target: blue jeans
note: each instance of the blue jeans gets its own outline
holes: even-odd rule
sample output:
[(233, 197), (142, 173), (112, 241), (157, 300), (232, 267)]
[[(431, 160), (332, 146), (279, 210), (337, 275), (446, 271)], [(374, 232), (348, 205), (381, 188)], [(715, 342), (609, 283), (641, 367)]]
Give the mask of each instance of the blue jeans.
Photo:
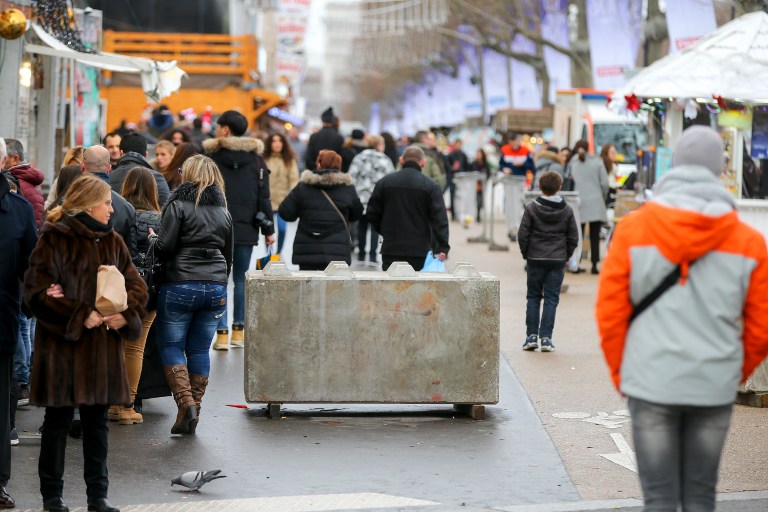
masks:
[[(559, 302), (559, 295), (564, 276), (565, 263), (537, 263), (529, 260), (527, 266), (527, 297), (526, 320), (526, 335), (537, 335), (543, 338), (551, 338), (553, 333), (557, 306)], [(544, 304), (542, 309), (541, 304), (543, 299)]]
[(275, 224), (277, 228), (277, 254), (281, 253), (285, 240), (287, 232), (287, 224), (285, 220), (281, 218), (279, 214), (275, 212)]
[(681, 503), (683, 512), (713, 512), (715, 508), (715, 491), (718, 478), (718, 469), (729, 426), (733, 408), (732, 404), (714, 407), (703, 407), (657, 404), (630, 397), (628, 403), (632, 421), (632, 433), (635, 447), (638, 470), (645, 503), (644, 512), (675, 512)]
[(159, 292), (156, 318), (157, 344), (164, 366), (186, 364), (190, 374), (208, 376), (210, 371), (209, 349), (220, 318), (225, 314), (227, 306), (227, 288), (223, 284), (207, 282), (192, 282), (162, 285)]
[[(253, 245), (243, 244), (235, 244), (233, 252), (232, 277), (234, 282), (233, 313), (233, 324), (244, 324), (244, 298), (245, 274), (249, 268), (253, 249)], [(223, 330), (228, 330), (228, 316), (225, 308), (224, 314), (220, 319), (218, 325), (218, 329)]]
[(21, 312), (19, 315), (19, 334), (14, 356), (14, 367), (16, 374), (16, 379), (19, 385), (25, 386), (29, 385), (32, 348), (31, 342), (34, 319), (28, 317)]

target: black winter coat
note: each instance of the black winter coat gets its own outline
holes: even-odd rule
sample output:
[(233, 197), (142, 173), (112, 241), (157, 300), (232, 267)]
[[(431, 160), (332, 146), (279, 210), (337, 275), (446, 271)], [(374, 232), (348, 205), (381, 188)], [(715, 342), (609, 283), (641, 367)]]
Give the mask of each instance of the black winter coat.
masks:
[(20, 312), (20, 286), (28, 265), (28, 261), (37, 240), (37, 228), (32, 205), (19, 194), (12, 193), (6, 178), (0, 175), (0, 252), (3, 262), (0, 266), (0, 354), (7, 355), (13, 354), (18, 340), (18, 320)]
[(525, 210), (518, 233), (518, 243), (524, 259), (532, 261), (550, 262), (554, 261), (563, 262), (568, 260), (577, 247), (579, 235), (573, 209), (563, 201), (553, 201), (540, 197), (525, 206)]
[(231, 268), (233, 251), (233, 231), (232, 218), (227, 210), (224, 196), (217, 186), (211, 185), (204, 190), (199, 205), (195, 205), (198, 186), (191, 183), (182, 183), (172, 194), (162, 212), (161, 224), (156, 245), (163, 263), (164, 273), (163, 282), (174, 283), (193, 281), (214, 282), (226, 285)]
[(279, 207), (279, 215), (288, 222), (300, 219), (293, 247), (293, 263), (300, 265), (326, 265), (332, 261), (344, 261), (351, 264), (351, 251), (350, 236), (341, 217), (321, 191), (325, 191), (345, 218), (348, 225), (362, 217), (363, 207), (348, 174), (333, 170), (303, 171), (299, 184), (292, 190)]
[(151, 167), (151, 166), (143, 156), (134, 152), (128, 152), (119, 159), (115, 167), (110, 171), (109, 178), (110, 185), (114, 191), (120, 194), (123, 183), (129, 171), (138, 166), (145, 168), (152, 173), (154, 179), (157, 185), (158, 198), (161, 206), (165, 204), (169, 198), (170, 192), (168, 184), (163, 175)]
[(265, 236), (274, 235), (274, 225), (268, 228), (260, 225), (255, 219), (257, 213), (262, 212), (267, 220), (272, 221), (273, 215), (270, 198), (269, 170), (261, 155), (264, 147), (262, 141), (253, 138), (241, 137), (227, 137), (206, 140), (202, 143), (205, 153), (215, 161), (224, 179), (227, 205), (232, 217), (234, 232), (234, 244), (258, 245), (260, 229)]
[(316, 167), (316, 162), (318, 155), (321, 150), (332, 150), (343, 157), (345, 153), (344, 146), (344, 138), (335, 128), (329, 127), (323, 127), (317, 132), (311, 135), (308, 142), (305, 158), (305, 169), (313, 171)]
[(449, 240), (449, 226), (443, 194), (436, 182), (422, 173), (420, 167), (412, 162), (406, 162), (402, 169), (381, 179), (376, 185), (367, 206), (366, 219), (383, 236), (382, 255), (392, 256), (423, 257), (430, 251), (448, 253), (450, 249)]

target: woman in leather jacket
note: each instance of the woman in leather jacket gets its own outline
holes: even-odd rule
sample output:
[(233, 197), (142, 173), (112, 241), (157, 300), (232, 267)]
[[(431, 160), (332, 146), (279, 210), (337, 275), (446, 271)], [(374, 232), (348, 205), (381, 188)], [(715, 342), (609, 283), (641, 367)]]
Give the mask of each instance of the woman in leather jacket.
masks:
[(227, 210), (222, 176), (213, 160), (202, 155), (195, 155), (185, 162), (182, 169), (184, 181), (171, 195), (162, 212), (161, 224), (156, 246), (164, 265), (164, 278), (159, 292), (157, 308), (157, 343), (163, 362), (166, 376), (178, 408), (177, 418), (171, 430), (171, 434), (194, 434), (198, 422), (201, 401), (207, 386), (210, 367), (209, 349), (219, 321), (227, 309), (227, 283), (232, 264), (233, 240), (232, 218)]

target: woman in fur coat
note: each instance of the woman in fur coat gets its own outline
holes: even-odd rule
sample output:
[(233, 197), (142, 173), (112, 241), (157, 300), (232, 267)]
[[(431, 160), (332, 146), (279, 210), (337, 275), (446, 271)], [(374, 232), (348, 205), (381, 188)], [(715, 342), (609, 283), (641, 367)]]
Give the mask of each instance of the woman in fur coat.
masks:
[[(94, 175), (86, 175), (73, 182), (62, 205), (52, 209), (43, 228), (38, 244), (31, 256), (25, 279), (24, 301), (37, 320), (30, 403), (46, 408), (38, 467), (44, 510), (55, 512), (69, 511), (63, 501), (63, 478), (66, 441), (75, 406), (79, 407), (82, 425), (84, 465), (88, 509), (101, 512), (119, 511), (107, 501), (108, 479), (106, 462), (108, 442), (107, 404), (129, 404), (130, 396), (123, 354), (123, 338), (130, 340), (140, 337), (147, 298), (146, 286), (133, 264), (129, 251), (122, 239), (114, 233), (110, 223), (112, 210), (110, 185)], [(102, 316), (95, 308), (97, 274), (100, 265), (114, 265), (123, 274), (128, 297), (128, 309), (118, 314)]]
[(344, 261), (351, 264), (351, 240), (349, 230), (351, 223), (362, 217), (363, 207), (353, 184), (350, 175), (341, 172), (342, 160), (340, 155), (330, 150), (322, 150), (319, 154), (315, 171), (303, 171), (299, 183), (282, 202), (279, 208), (279, 213), (282, 218), (289, 222), (299, 219), (293, 250), (293, 263), (298, 264), (301, 270), (324, 270), (330, 261)]

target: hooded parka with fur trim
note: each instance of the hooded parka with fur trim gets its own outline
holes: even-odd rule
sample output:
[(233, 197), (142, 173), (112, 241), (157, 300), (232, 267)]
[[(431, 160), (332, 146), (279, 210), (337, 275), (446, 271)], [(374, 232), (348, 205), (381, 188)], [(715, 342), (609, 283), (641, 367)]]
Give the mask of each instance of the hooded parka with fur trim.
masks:
[(348, 226), (362, 216), (363, 208), (349, 175), (336, 170), (303, 171), (299, 183), (280, 205), (279, 213), (282, 218), (289, 222), (300, 219), (293, 247), (293, 264), (321, 267), (333, 261), (344, 261), (351, 264), (351, 249), (350, 238), (341, 217), (320, 190), (325, 191), (345, 218)]
[(261, 227), (255, 218), (258, 212), (262, 212), (267, 220), (273, 220), (273, 213), (270, 199), (269, 170), (261, 155), (264, 148), (262, 141), (247, 137), (224, 137), (203, 141), (205, 154), (216, 162), (225, 182), (225, 193), (228, 209), (232, 217), (234, 229), (234, 244), (258, 245), (259, 231), (266, 236), (274, 234), (274, 226), (267, 228)]

